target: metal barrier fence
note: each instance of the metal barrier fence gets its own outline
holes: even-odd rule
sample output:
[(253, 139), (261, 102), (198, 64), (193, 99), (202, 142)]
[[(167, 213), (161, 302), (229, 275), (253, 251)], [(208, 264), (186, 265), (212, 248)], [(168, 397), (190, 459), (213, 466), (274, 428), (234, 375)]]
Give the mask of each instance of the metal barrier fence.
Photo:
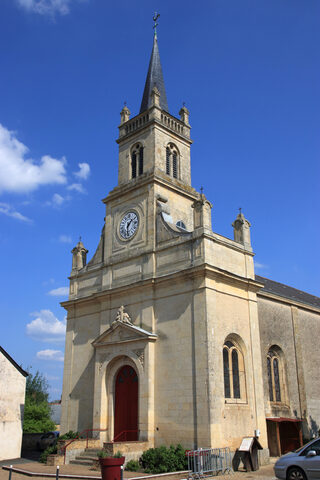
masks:
[(229, 448), (222, 448), (218, 449), (200, 449), (186, 452), (188, 459), (188, 469), (190, 472), (189, 478), (203, 478), (201, 477), (216, 475), (220, 473), (232, 473), (232, 456)]

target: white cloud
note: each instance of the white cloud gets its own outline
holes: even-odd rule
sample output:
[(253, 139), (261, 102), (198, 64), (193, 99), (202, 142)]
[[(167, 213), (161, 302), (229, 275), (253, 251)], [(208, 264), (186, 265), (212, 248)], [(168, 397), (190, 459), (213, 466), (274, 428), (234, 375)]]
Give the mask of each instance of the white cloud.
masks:
[(64, 360), (64, 356), (63, 352), (59, 350), (46, 349), (38, 352), (37, 351), (36, 357), (41, 360), (45, 360), (63, 362)]
[(69, 294), (69, 287), (58, 287), (58, 288), (50, 290), (48, 293), (49, 295), (54, 296), (68, 296)]
[(87, 179), (90, 173), (90, 165), (87, 163), (79, 163), (78, 166), (79, 166), (79, 170), (78, 172), (74, 172), (74, 175), (79, 178), (85, 180)]
[(58, 13), (62, 15), (65, 15), (69, 13), (69, 5), (71, 2), (71, 0), (17, 0), (19, 5), (28, 11), (39, 14), (44, 15), (51, 15), (55, 13)]
[(65, 319), (61, 321), (58, 320), (53, 313), (49, 310), (42, 310), (39, 312), (35, 312), (30, 315), (36, 318), (26, 325), (26, 334), (36, 340), (47, 342), (60, 342), (64, 341), (66, 328), (66, 323)]
[(47, 374), (46, 372), (45, 375), (44, 373), (46, 379), (49, 381), (54, 381), (61, 380), (61, 378), (57, 376)]
[(31, 158), (27, 158), (28, 152), (28, 148), (16, 138), (15, 132), (10, 131), (0, 124), (0, 169), (1, 173), (0, 180), (0, 193), (5, 191), (9, 192), (22, 193), (33, 191), (43, 185), (56, 184), (63, 184), (67, 183), (65, 165), (65, 158), (57, 159), (45, 154), (38, 163)]
[(65, 199), (59, 194), (56, 193), (53, 195), (52, 202), (55, 206), (61, 206)]
[(32, 220), (18, 212), (13, 207), (6, 203), (1, 203), (0, 201), (0, 213), (18, 220), (25, 222), (32, 222)]
[(65, 199), (64, 197), (59, 194), (55, 193), (52, 197), (51, 201), (46, 202), (46, 206), (47, 205), (55, 207), (58, 207), (62, 205), (64, 203)]
[(80, 193), (86, 193), (86, 191), (83, 187), (82, 184), (78, 183), (74, 183), (70, 185), (66, 188), (71, 191), (74, 190)]
[(72, 239), (70, 235), (66, 235), (62, 234), (59, 237), (59, 242), (64, 243), (72, 243)]
[[(70, 11), (70, 7), (74, 0), (16, 0), (19, 5), (26, 10), (30, 12), (39, 14), (44, 15), (53, 15), (57, 13), (64, 15), (68, 14)], [(79, 1), (87, 1), (85, 0), (76, 0)]]
[(259, 270), (260, 269), (268, 269), (269, 267), (269, 266), (258, 262), (254, 262), (255, 268)]

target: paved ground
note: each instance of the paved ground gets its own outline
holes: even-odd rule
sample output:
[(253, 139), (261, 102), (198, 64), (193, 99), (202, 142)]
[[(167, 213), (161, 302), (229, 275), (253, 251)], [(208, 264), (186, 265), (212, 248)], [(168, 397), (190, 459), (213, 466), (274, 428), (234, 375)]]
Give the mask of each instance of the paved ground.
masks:
[[(43, 473), (56, 473), (56, 467), (52, 467), (36, 462), (32, 462), (28, 459), (23, 459), (19, 459), (9, 460), (0, 462), (1, 469), (0, 470), (0, 480), (9, 480), (9, 472), (2, 469), (2, 465), (15, 465), (13, 466), (30, 472)], [(273, 470), (273, 462), (272, 464), (262, 467), (256, 472), (239, 472), (229, 475), (220, 475), (217, 477), (211, 477), (211, 480), (219, 479), (220, 480), (250, 480), (274, 480), (275, 478)], [(99, 471), (92, 470), (88, 467), (73, 465), (62, 465), (60, 468), (60, 472), (66, 474), (95, 476), (93, 477), (101, 476)], [(37, 480), (49, 480), (44, 477), (31, 477), (13, 472), (12, 475), (11, 480), (26, 480), (29, 478), (34, 478)], [(131, 472), (124, 472), (124, 478), (132, 478), (137, 476), (141, 476), (144, 474)]]

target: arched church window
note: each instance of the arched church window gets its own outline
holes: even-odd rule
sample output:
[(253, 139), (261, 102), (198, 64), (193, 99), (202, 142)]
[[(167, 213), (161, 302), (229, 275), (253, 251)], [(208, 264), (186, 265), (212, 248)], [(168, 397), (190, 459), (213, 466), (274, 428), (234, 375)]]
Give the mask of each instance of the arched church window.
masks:
[(143, 173), (143, 147), (140, 147), (139, 152), (139, 175), (142, 175)]
[(174, 144), (170, 143), (166, 148), (166, 174), (171, 176), (174, 178), (178, 178), (179, 174), (179, 155), (177, 147)]
[(245, 398), (245, 377), (243, 356), (241, 350), (235, 343), (230, 341), (226, 341), (223, 348), (223, 359), (224, 381), (224, 390), (226, 399), (234, 399), (236, 400)]
[(280, 352), (280, 348), (273, 347), (269, 351), (267, 357), (267, 370), (268, 378), (269, 400), (272, 402), (279, 402), (283, 401), (283, 396), (282, 391), (285, 388), (284, 379), (283, 362), (281, 358)]
[(232, 367), (233, 387), (233, 394), (234, 398), (240, 398), (240, 389), (239, 374), (238, 353), (236, 349), (232, 349)]
[(170, 175), (170, 150), (168, 146), (166, 149), (166, 174), (169, 175)]
[(225, 398), (230, 398), (231, 396), (230, 383), (229, 364), (229, 352), (227, 348), (224, 348), (223, 351), (223, 357), (224, 377), (224, 382)]
[(136, 167), (137, 165), (136, 152), (133, 152), (132, 155), (131, 168), (132, 166), (132, 178), (135, 178), (136, 176), (136, 169), (137, 171)]
[(173, 177), (176, 178), (177, 178), (177, 152), (174, 151), (172, 156), (173, 160)]
[(133, 148), (131, 152), (131, 178), (135, 178), (143, 173), (143, 148), (140, 144), (136, 144)]

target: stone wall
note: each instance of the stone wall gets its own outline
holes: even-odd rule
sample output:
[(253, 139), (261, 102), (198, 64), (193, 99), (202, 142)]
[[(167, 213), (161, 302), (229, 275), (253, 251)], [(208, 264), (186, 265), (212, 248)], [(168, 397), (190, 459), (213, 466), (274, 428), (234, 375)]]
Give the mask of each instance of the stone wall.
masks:
[[(297, 304), (286, 299), (268, 297), (260, 294), (258, 303), (261, 345), (261, 353), (263, 365), (264, 393), (266, 417), (276, 416), (303, 419), (303, 434), (306, 439), (317, 436), (320, 426), (320, 408), (319, 404), (320, 392), (318, 361), (320, 350), (319, 343), (314, 340), (320, 336), (320, 312), (314, 308)], [(267, 353), (272, 346), (279, 347), (281, 366), (280, 374), (281, 402), (270, 402), (267, 369)]]
[(71, 460), (75, 459), (78, 456), (88, 448), (101, 448), (102, 442), (98, 439), (88, 439), (88, 441), (85, 439), (77, 439), (73, 440), (72, 439), (68, 440), (58, 440), (58, 455), (53, 455), (48, 457), (47, 465), (61, 465), (61, 463), (56, 463), (60, 461), (60, 457), (62, 457), (64, 462), (65, 457), (65, 464), (69, 464)]
[(131, 460), (139, 460), (143, 452), (151, 447), (148, 442), (132, 441), (126, 443), (116, 442), (110, 443), (108, 442), (104, 443), (103, 448), (107, 453), (108, 455), (112, 456), (118, 452), (120, 452), (125, 458), (125, 465)]
[(0, 460), (12, 459), (20, 457), (22, 440), (23, 414), (25, 398), (25, 391), (26, 379), (8, 359), (0, 352), (0, 388), (1, 392), (0, 405)]

